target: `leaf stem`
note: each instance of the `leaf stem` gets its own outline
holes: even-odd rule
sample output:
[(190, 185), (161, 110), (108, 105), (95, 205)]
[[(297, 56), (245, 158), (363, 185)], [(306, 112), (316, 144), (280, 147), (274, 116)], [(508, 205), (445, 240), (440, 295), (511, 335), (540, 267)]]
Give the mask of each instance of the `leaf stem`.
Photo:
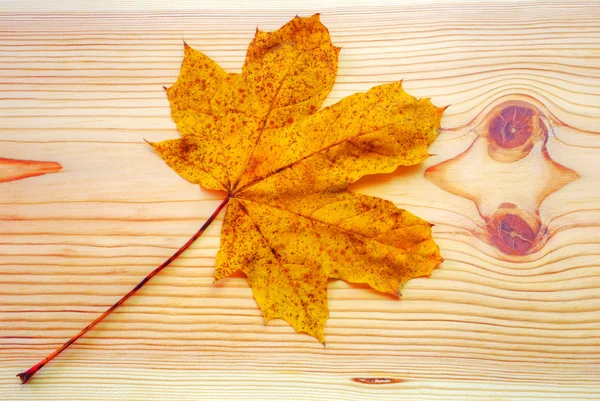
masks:
[(200, 237), (217, 216), (221, 210), (229, 202), (229, 196), (227, 196), (197, 232), (180, 248), (170, 257), (150, 273), (125, 295), (108, 309), (99, 316), (59, 348), (42, 360), (24, 372), (17, 374), (23, 384), (29, 380), (44, 366), (90, 330), (137, 292), (141, 288), (152, 278), (171, 263), (180, 255), (199, 237)]

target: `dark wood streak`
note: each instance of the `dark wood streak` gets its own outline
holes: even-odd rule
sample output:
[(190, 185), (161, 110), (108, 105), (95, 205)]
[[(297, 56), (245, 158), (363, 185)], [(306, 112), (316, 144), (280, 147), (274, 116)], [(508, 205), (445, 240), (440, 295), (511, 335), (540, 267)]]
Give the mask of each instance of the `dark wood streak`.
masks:
[(406, 382), (406, 380), (404, 379), (393, 378), (377, 377), (368, 377), (364, 378), (352, 378), (351, 380), (357, 383), (364, 384), (374, 385), (393, 384)]
[(0, 183), (14, 181), (23, 179), (61, 171), (62, 167), (59, 163), (50, 161), (16, 160), (18, 159), (0, 158)]

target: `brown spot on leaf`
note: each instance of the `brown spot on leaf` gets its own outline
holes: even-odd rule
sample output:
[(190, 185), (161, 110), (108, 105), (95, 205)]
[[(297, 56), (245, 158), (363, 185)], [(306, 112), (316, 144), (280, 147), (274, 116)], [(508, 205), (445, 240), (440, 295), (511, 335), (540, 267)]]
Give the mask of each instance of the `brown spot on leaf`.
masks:
[(185, 137), (181, 139), (180, 146), (181, 154), (186, 155), (197, 150), (198, 146), (194, 141), (186, 137)]

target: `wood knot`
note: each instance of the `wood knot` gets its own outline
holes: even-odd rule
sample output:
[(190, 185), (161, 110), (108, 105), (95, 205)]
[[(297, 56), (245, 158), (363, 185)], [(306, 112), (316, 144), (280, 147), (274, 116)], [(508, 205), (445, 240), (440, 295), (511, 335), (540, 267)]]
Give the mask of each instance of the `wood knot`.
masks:
[(488, 152), (493, 159), (500, 162), (512, 162), (517, 161), (527, 156), (538, 141), (546, 141), (548, 136), (547, 119), (539, 109), (525, 101), (519, 100), (510, 100), (502, 103), (493, 108), (486, 116), (479, 130), (480, 135), (487, 137), (489, 142)]
[(506, 254), (513, 255), (524, 255), (533, 250), (540, 240), (541, 222), (539, 216), (534, 215), (511, 204), (503, 204), (489, 219), (487, 223), (487, 229), (492, 241), (499, 250)]

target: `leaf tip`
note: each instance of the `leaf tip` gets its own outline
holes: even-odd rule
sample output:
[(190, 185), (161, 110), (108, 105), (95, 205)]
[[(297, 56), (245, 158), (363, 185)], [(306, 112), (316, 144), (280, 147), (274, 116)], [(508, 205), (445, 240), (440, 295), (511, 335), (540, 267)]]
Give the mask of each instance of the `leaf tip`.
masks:
[(297, 15), (296, 18), (307, 23), (311, 23), (315, 24), (316, 23), (320, 23), (320, 13), (316, 13), (308, 17), (302, 18)]
[(450, 104), (447, 105), (442, 107), (437, 108), (439, 112), (440, 116), (441, 115), (452, 105)]
[(149, 141), (144, 138), (142, 139), (146, 142), (145, 143), (152, 147), (156, 152), (157, 150), (157, 144), (154, 142)]

